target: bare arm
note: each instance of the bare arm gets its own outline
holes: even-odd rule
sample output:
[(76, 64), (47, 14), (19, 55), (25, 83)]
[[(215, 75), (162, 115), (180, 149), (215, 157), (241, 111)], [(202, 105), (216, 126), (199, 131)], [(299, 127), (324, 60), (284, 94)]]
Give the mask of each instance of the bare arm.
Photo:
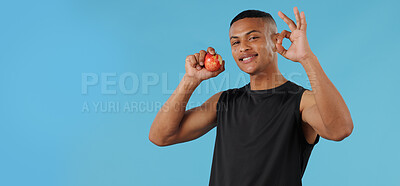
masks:
[(304, 95), (309, 97), (309, 101), (302, 113), (302, 117), (304, 122), (312, 126), (315, 131), (322, 137), (329, 140), (340, 141), (347, 137), (352, 133), (353, 127), (352, 119), (348, 108), (344, 100), (337, 89), (324, 72), (318, 61), (317, 57), (314, 56), (303, 62), (303, 66), (307, 73), (311, 83), (312, 91), (308, 91)]
[[(317, 58), (311, 50), (306, 36), (307, 24), (304, 12), (300, 12), (295, 6), (294, 11), (296, 23), (281, 12), (278, 12), (279, 16), (287, 23), (292, 32), (284, 30), (278, 35), (276, 44), (277, 50), (281, 55), (290, 60), (301, 63), (307, 74), (313, 90), (304, 92), (304, 102), (302, 112), (302, 118), (304, 123), (310, 125), (320, 136), (330, 140), (341, 141), (352, 133), (353, 127), (352, 119), (348, 108), (344, 100), (337, 89), (329, 79), (323, 70)], [(287, 37), (292, 43), (287, 51), (282, 45), (282, 40)]]
[[(187, 56), (185, 65), (186, 73), (172, 95), (162, 107), (157, 114), (150, 129), (149, 138), (150, 141), (159, 146), (166, 146), (195, 139), (206, 133), (214, 127), (216, 123), (216, 104), (219, 98), (220, 93), (217, 93), (200, 106), (186, 111), (186, 106), (193, 92), (202, 81), (216, 76), (224, 70), (224, 63), (218, 71), (212, 72), (207, 71), (203, 66), (204, 64), (204, 57), (206, 53), (203, 49), (202, 52)], [(208, 50), (210, 54), (216, 54), (213, 48), (209, 47)]]

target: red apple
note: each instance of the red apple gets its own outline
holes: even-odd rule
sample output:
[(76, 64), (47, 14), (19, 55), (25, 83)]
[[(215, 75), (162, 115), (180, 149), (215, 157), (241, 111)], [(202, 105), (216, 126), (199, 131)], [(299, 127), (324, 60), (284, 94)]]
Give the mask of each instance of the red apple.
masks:
[(219, 54), (213, 55), (209, 53), (207, 53), (205, 57), (205, 63), (204, 61), (205, 68), (209, 71), (214, 72), (212, 71), (217, 71), (222, 65), (222, 58)]

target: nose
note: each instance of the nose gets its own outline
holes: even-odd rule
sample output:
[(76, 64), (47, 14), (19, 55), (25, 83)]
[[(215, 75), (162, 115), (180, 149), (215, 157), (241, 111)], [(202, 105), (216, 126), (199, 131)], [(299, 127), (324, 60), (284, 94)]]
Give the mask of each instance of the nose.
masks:
[(242, 52), (249, 50), (250, 48), (247, 44), (247, 42), (241, 42), (240, 45), (239, 51)]

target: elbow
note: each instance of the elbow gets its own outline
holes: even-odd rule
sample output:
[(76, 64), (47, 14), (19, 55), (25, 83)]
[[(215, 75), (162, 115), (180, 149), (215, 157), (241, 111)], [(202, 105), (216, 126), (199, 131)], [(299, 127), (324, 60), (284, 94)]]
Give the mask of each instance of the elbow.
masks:
[(154, 122), (153, 123), (151, 126), (148, 137), (149, 141), (155, 145), (159, 146), (160, 147), (166, 146), (167, 145), (163, 143), (159, 135), (157, 134)]
[(350, 122), (346, 124), (345, 127), (338, 132), (334, 133), (336, 134), (331, 137), (331, 140), (335, 141), (339, 141), (338, 142), (343, 140), (348, 137), (352, 134), (353, 130), (354, 127), (352, 122)]
[(345, 133), (331, 137), (331, 140), (339, 142), (343, 140), (349, 136), (351, 134), (347, 133)]
[(150, 142), (160, 147), (163, 147), (173, 145), (175, 142), (175, 129), (171, 129), (163, 127), (164, 128), (160, 128), (159, 126), (154, 125), (154, 123), (153, 123), (150, 129), (148, 138)]
[(149, 141), (158, 146), (161, 147), (169, 146), (170, 145), (164, 142), (164, 141), (159, 139), (153, 136), (155, 135), (151, 135), (151, 133), (150, 132), (149, 137)]
[(160, 141), (153, 138), (154, 137), (149, 136), (149, 141), (156, 145), (160, 147), (167, 146), (165, 144), (160, 142)]

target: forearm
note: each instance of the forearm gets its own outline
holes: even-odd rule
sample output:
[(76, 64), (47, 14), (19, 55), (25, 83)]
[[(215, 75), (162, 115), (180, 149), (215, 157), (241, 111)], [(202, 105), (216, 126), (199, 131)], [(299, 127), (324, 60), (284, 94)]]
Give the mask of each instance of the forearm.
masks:
[(180, 123), (181, 122), (186, 110), (186, 106), (192, 94), (197, 87), (200, 83), (200, 81), (196, 80), (185, 75), (182, 79), (178, 86), (170, 97), (158, 112), (151, 126), (149, 138), (156, 141), (162, 141), (173, 135), (178, 131)]
[(317, 107), (326, 128), (332, 131), (340, 131), (352, 129), (352, 121), (350, 113), (348, 108), (344, 100), (337, 89), (329, 79), (323, 70), (316, 56), (315, 55), (302, 62), (301, 62), (309, 78)]

